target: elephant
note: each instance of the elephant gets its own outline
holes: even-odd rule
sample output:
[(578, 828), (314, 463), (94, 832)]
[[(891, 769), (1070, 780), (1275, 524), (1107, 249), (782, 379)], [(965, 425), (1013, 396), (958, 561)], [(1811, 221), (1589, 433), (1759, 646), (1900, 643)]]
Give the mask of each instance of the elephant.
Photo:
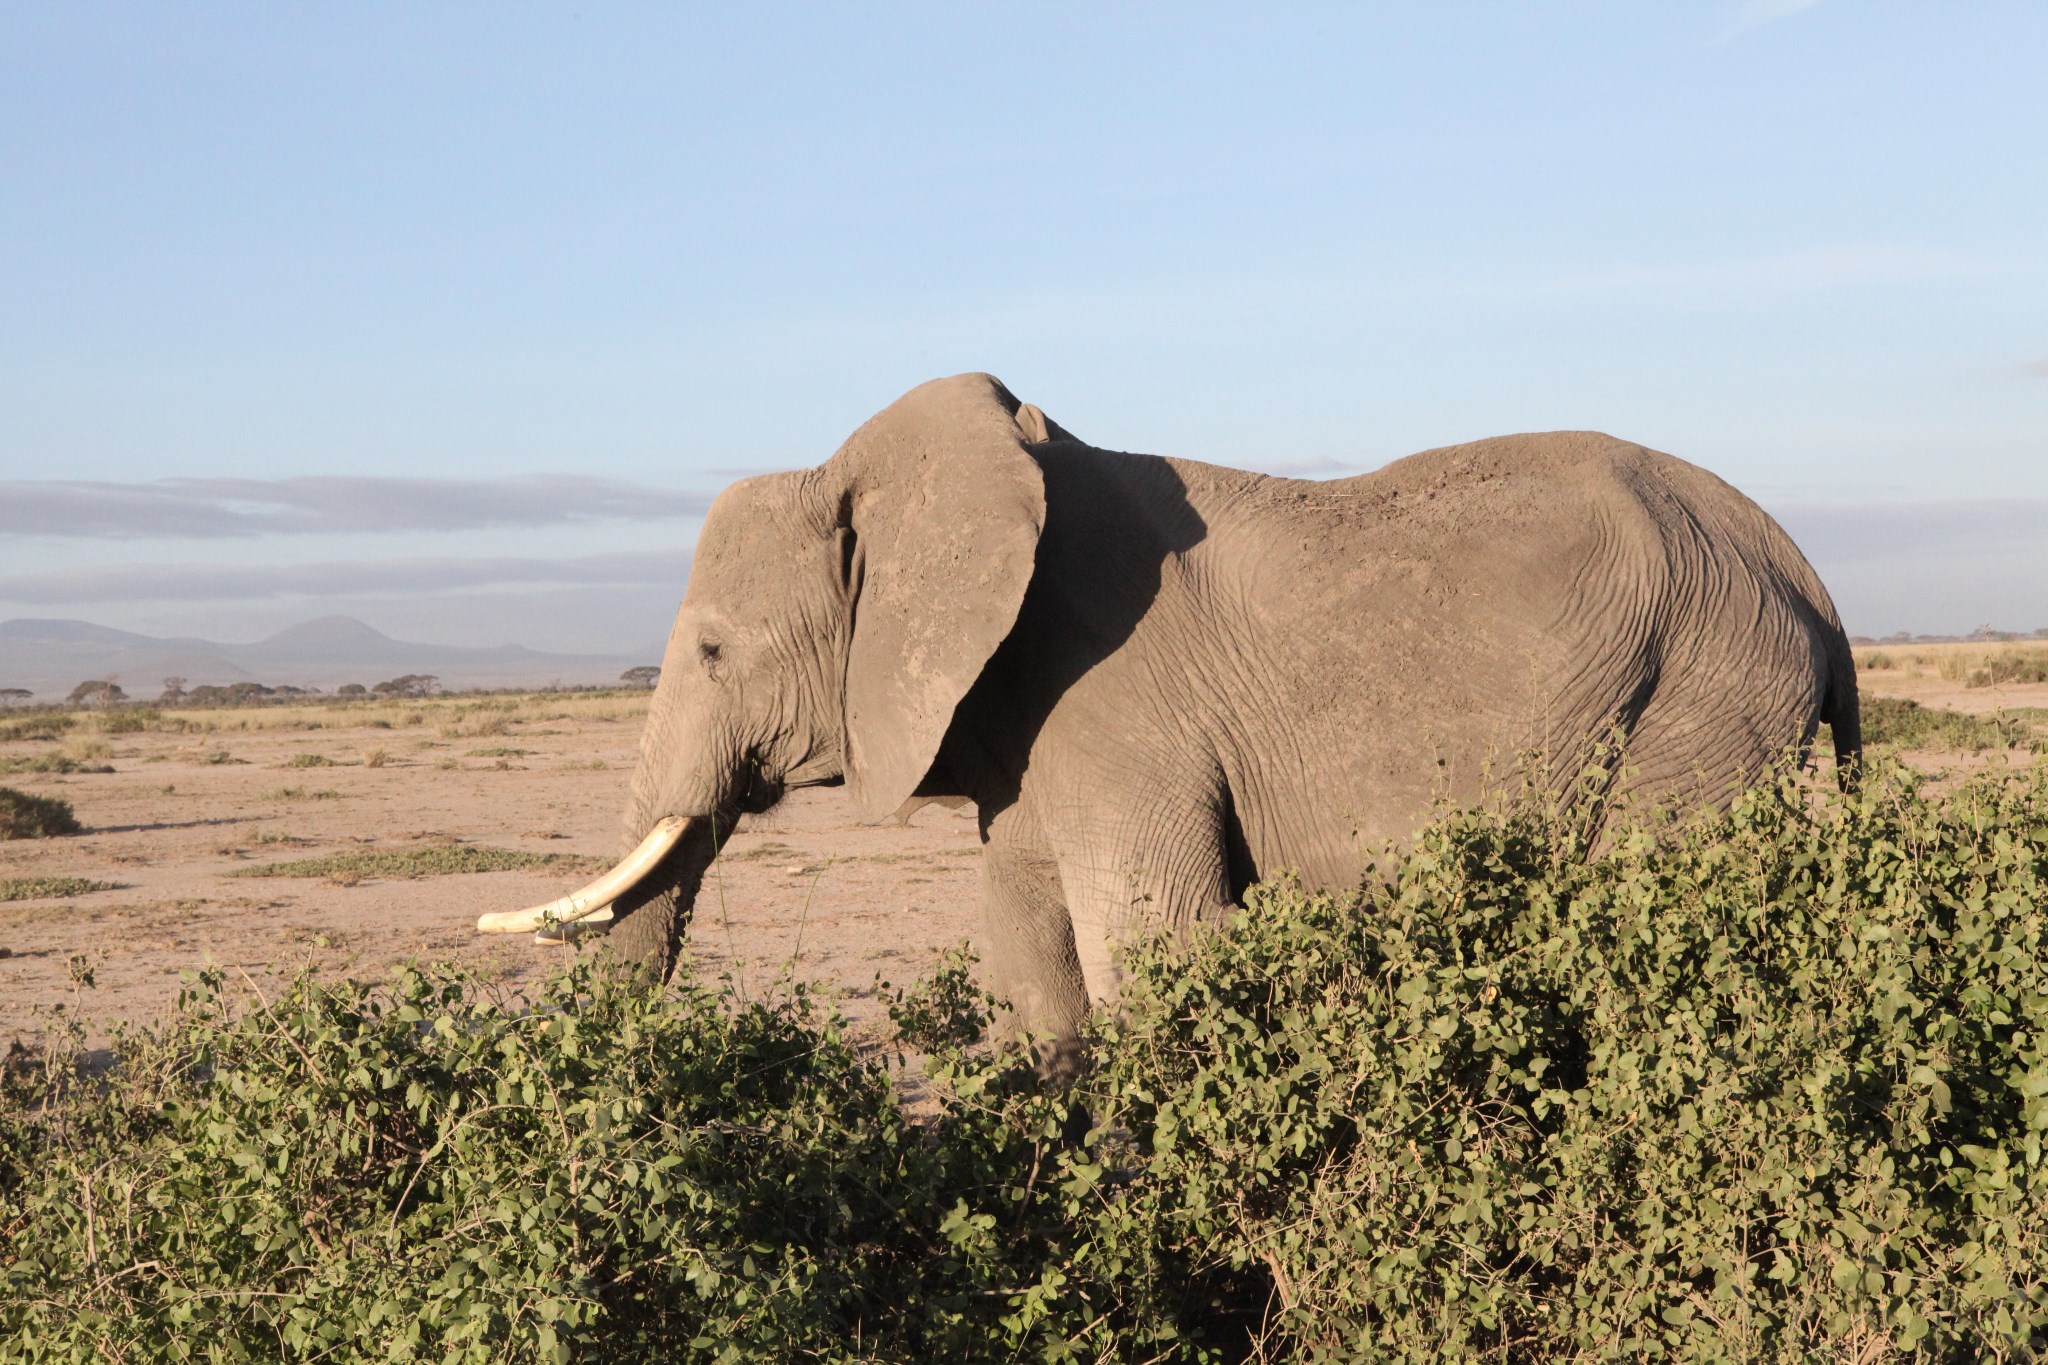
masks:
[(841, 784), (869, 822), (928, 799), (973, 804), (983, 844), (981, 954), (1014, 1024), (1055, 1048), (1072, 1045), (1093, 1008), (1117, 999), (1122, 945), (1137, 933), (1183, 934), (1232, 913), (1253, 883), (1285, 869), (1311, 888), (1354, 889), (1376, 851), (1411, 840), (1442, 802), (1478, 802), (1520, 778), (1567, 801), (1585, 790), (1590, 755), (1598, 794), (1723, 807), (1788, 750), (1804, 754), (1826, 721), (1844, 774), (1861, 750), (1854, 659), (1825, 588), (1787, 534), (1753, 502), (1698, 466), (1587, 430), (1515, 435), (1426, 451), (1352, 479), (1306, 481), (1089, 446), (984, 373), (919, 386), (868, 421), (822, 466), (738, 481), (708, 511), (651, 705), (626, 815), (627, 862), (584, 891), (492, 926), (531, 927), (613, 905), (612, 950), (667, 976), (704, 872), (738, 822), (800, 787)]

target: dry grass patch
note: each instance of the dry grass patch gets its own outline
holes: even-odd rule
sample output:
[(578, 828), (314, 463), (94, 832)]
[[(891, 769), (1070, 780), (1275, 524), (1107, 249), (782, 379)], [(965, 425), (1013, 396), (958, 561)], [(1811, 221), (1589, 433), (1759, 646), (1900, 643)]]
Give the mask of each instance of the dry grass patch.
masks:
[(510, 722), (502, 715), (458, 717), (438, 725), (438, 733), (445, 739), (502, 736), (510, 734)]
[[(1976, 641), (1964, 642), (1859, 646), (1853, 652), (1859, 670), (1903, 673), (1909, 676), (1931, 676), (1981, 687), (1998, 682), (2048, 681), (2048, 641)], [(1993, 676), (2008, 671), (2012, 676)], [(1981, 673), (1985, 681), (1974, 681)]]
[(76, 724), (72, 716), (61, 714), (46, 714), (0, 723), (0, 742), (35, 741), (54, 741)]
[(435, 876), (521, 870), (550, 869), (572, 874), (600, 871), (609, 865), (605, 860), (571, 854), (539, 853), (449, 842), (399, 850), (361, 851), (237, 869), (223, 875), (238, 877), (274, 877), (319, 878), (349, 886), (365, 878), (410, 879)]
[(102, 774), (115, 772), (110, 764), (92, 764), (64, 755), (19, 755), (0, 759), (0, 776), (24, 773), (60, 774)]
[(294, 801), (299, 800), (317, 800), (338, 799), (343, 795), (340, 791), (331, 789), (313, 790), (297, 787), (281, 787), (264, 793), (261, 799)]
[(10, 902), (66, 898), (103, 891), (120, 889), (122, 884), (69, 877), (34, 877), (35, 878), (0, 879), (0, 902)]

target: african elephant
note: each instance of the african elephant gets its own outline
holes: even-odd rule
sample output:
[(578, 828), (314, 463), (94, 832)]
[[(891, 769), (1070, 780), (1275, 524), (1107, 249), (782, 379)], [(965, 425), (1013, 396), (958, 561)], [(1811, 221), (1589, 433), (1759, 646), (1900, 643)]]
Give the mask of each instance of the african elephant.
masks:
[(1610, 786), (1681, 803), (1724, 803), (1788, 747), (1808, 745), (1826, 720), (1845, 765), (1859, 751), (1858, 706), (1852, 655), (1825, 590), (1794, 544), (1763, 511), (1716, 477), (1677, 459), (1590, 431), (1517, 435), (1424, 452), (1355, 478), (1316, 483), (1088, 446), (984, 374), (927, 382), (867, 422), (822, 466), (735, 483), (709, 511), (654, 695), (625, 823), (636, 854), (611, 877), (548, 910), (495, 918), (506, 928), (577, 915), (616, 898), (615, 949), (668, 973), (702, 874), (736, 823), (796, 787), (844, 783), (862, 816), (878, 821), (916, 798), (964, 797), (976, 804), (985, 853), (981, 952), (1018, 1021), (1042, 1037), (1072, 1038), (1093, 1002), (1116, 997), (1119, 942), (1142, 925), (1176, 931), (1225, 914), (1259, 878), (1289, 868), (1312, 887), (1351, 888), (1375, 846), (1412, 837), (1439, 799), (1473, 801), (1514, 771), (1563, 793), (1581, 780), (1589, 741), (1613, 735), (1627, 744)]

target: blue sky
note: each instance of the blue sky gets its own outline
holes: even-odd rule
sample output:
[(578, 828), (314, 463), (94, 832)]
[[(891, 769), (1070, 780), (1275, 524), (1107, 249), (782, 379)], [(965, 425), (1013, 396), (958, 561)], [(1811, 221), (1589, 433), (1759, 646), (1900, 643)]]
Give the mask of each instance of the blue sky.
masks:
[(10, 4), (0, 8), (0, 616), (73, 616), (136, 630), (241, 639), (340, 610), (402, 637), (582, 650), (642, 648), (664, 634), (704, 498), (740, 471), (816, 463), (865, 417), (925, 377), (986, 368), (1092, 442), (1323, 478), (1431, 446), (1517, 430), (1594, 426), (1705, 464), (1778, 513), (1824, 573), (1853, 631), (2048, 627), (2048, 10), (2037, 4), (1775, 3), (1332, 5)]

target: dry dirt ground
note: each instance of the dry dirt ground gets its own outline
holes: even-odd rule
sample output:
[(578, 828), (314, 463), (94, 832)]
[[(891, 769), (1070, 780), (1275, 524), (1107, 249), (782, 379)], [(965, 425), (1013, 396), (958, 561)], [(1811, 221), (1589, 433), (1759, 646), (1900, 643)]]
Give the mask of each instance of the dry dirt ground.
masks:
[[(439, 705), (387, 709), (386, 728), (351, 723), (349, 712), (328, 712), (321, 730), (266, 728), (195, 735), (148, 732), (0, 744), (0, 759), (81, 752), (113, 773), (0, 775), (0, 785), (69, 801), (87, 832), (75, 837), (0, 842), (0, 879), (76, 876), (120, 887), (68, 898), (0, 903), (0, 1054), (13, 1039), (36, 1042), (55, 1007), (84, 1022), (96, 1042), (116, 1020), (149, 1020), (174, 1005), (184, 972), (218, 964), (243, 989), (275, 990), (278, 978), (310, 962), (324, 973), (377, 976), (406, 958), (459, 960), (514, 983), (546, 974), (569, 949), (536, 945), (530, 935), (478, 935), (478, 914), (527, 906), (559, 895), (590, 875), (560, 868), (406, 878), (261, 876), (266, 865), (336, 854), (427, 849), (449, 842), (532, 853), (615, 857), (645, 699), (549, 706), (541, 697), (509, 716)], [(877, 1017), (876, 977), (906, 986), (972, 931), (978, 907), (979, 847), (973, 819), (928, 806), (906, 826), (858, 826), (841, 791), (802, 792), (735, 832), (706, 887), (691, 934), (700, 976), (730, 974), (749, 992), (769, 990), (786, 973), (819, 983), (857, 1022)], [(199, 718), (264, 726), (278, 717), (256, 711), (195, 713)], [(89, 990), (73, 985), (73, 960), (83, 957), (96, 982)], [(311, 753), (335, 766), (286, 766)], [(364, 752), (380, 750), (381, 766), (363, 766)]]
[[(246, 989), (274, 990), (278, 979), (309, 963), (330, 974), (381, 975), (404, 958), (454, 959), (516, 984), (546, 973), (569, 949), (535, 945), (529, 936), (478, 936), (475, 917), (551, 899), (580, 880), (569, 867), (422, 877), (296, 877), (261, 875), (266, 865), (336, 854), (429, 849), (455, 841), (488, 849), (614, 857), (645, 697), (542, 697), (174, 714), (170, 722), (212, 729), (94, 734), (90, 720), (62, 739), (0, 742), (0, 763), (62, 753), (114, 772), (0, 775), (0, 785), (69, 800), (88, 832), (78, 837), (0, 842), (0, 880), (62, 876), (114, 883), (119, 888), (63, 899), (0, 902), (0, 1053), (16, 1038), (32, 1044), (59, 1009), (102, 1041), (115, 1021), (156, 1018), (176, 1001), (182, 973), (217, 964)], [(877, 977), (906, 985), (975, 930), (979, 850), (972, 818), (929, 806), (905, 826), (859, 826), (840, 791), (798, 792), (777, 811), (744, 824), (716, 866), (691, 931), (701, 976), (728, 975), (755, 994), (790, 974), (818, 983), (860, 1027), (878, 1023)], [(1934, 663), (1867, 670), (1864, 690), (1972, 712), (2048, 706), (2048, 683), (1970, 689), (1935, 652)], [(1949, 773), (2018, 755), (1909, 755)], [(90, 968), (93, 987), (75, 985), (74, 963)]]

